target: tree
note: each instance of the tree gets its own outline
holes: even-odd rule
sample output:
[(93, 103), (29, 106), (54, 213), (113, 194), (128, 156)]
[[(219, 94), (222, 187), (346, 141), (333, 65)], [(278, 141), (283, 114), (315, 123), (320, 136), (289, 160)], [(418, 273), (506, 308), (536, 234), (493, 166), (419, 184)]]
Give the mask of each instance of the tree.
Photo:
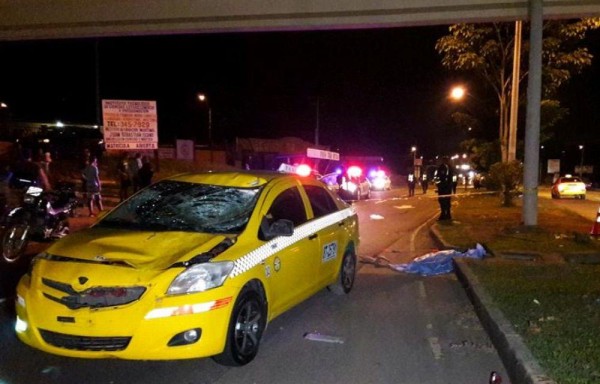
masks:
[[(488, 86), (496, 95), (498, 100), (499, 138), (503, 163), (508, 159), (509, 120), (514, 38), (514, 23), (490, 23), (488, 24), (457, 24), (449, 27), (450, 34), (438, 39), (435, 48), (442, 57), (442, 65), (450, 69), (474, 74)], [(543, 117), (543, 125), (549, 127), (556, 123), (566, 112), (555, 99), (559, 88), (572, 77), (591, 65), (593, 56), (582, 44), (587, 32), (600, 27), (600, 19), (591, 18), (573, 21), (550, 20), (545, 22), (543, 33), (543, 94), (544, 102), (552, 111), (550, 120)], [(527, 76), (528, 42), (522, 45), (520, 83)], [(520, 92), (522, 99), (525, 92)], [(524, 24), (524, 30), (529, 25)]]

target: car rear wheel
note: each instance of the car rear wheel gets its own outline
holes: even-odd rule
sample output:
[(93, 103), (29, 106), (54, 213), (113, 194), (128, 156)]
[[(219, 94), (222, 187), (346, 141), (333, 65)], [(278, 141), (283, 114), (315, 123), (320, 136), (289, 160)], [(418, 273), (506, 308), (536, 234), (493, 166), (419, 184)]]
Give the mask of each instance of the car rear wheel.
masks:
[(29, 225), (22, 223), (16, 223), (8, 226), (2, 236), (1, 246), (2, 250), (1, 254), (2, 256), (1, 261), (6, 264), (17, 264), (22, 262), (29, 239)]
[(356, 256), (353, 251), (347, 251), (344, 255), (341, 265), (339, 274), (336, 282), (328, 287), (331, 291), (335, 293), (340, 295), (349, 293), (353, 287), (355, 279), (356, 273)]
[(263, 299), (259, 293), (249, 288), (244, 288), (236, 301), (229, 324), (225, 349), (221, 354), (213, 357), (216, 362), (223, 365), (232, 366), (241, 366), (249, 363), (254, 359), (257, 354), (261, 338), (266, 326), (266, 306)]

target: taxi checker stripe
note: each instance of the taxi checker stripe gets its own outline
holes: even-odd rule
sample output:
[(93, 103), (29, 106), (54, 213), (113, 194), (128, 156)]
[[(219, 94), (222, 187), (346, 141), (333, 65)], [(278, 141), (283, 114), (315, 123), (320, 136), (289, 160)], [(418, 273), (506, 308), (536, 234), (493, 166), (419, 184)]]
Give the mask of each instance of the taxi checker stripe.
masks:
[(288, 237), (284, 236), (271, 240), (237, 260), (230, 275), (231, 279), (249, 270), (262, 262), (274, 254), (286, 248), (320, 230), (347, 218), (354, 215), (355, 211), (354, 206), (346, 209), (339, 211), (301, 225), (294, 229), (293, 235)]

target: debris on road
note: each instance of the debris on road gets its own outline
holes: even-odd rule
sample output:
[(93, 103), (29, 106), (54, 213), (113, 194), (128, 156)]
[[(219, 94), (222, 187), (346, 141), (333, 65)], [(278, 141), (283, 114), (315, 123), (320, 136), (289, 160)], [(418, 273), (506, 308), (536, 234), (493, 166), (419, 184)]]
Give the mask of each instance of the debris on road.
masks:
[(415, 208), (414, 206), (410, 205), (403, 205), (399, 206), (394, 206), (394, 208), (399, 209), (410, 209)]
[(336, 336), (324, 335), (320, 333), (316, 332), (311, 332), (304, 334), (304, 338), (308, 340), (324, 342), (330, 343), (334, 343), (343, 344), (344, 342), (343, 338)]

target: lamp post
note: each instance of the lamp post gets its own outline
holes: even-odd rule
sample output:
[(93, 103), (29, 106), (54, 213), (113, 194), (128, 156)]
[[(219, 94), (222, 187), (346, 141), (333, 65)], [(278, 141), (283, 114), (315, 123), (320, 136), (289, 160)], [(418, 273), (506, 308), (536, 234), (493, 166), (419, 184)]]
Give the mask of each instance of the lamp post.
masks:
[(582, 178), (583, 169), (584, 151), (584, 145), (579, 145), (579, 149), (581, 152), (580, 162), (579, 177)]
[(208, 144), (209, 148), (212, 148), (212, 111), (208, 98), (205, 94), (200, 93), (199, 95), (198, 93), (198, 100), (203, 103), (206, 103), (208, 110)]
[(416, 154), (417, 148), (416, 146), (412, 146), (411, 149), (411, 151), (413, 155), (413, 173), (415, 176), (416, 172)]

